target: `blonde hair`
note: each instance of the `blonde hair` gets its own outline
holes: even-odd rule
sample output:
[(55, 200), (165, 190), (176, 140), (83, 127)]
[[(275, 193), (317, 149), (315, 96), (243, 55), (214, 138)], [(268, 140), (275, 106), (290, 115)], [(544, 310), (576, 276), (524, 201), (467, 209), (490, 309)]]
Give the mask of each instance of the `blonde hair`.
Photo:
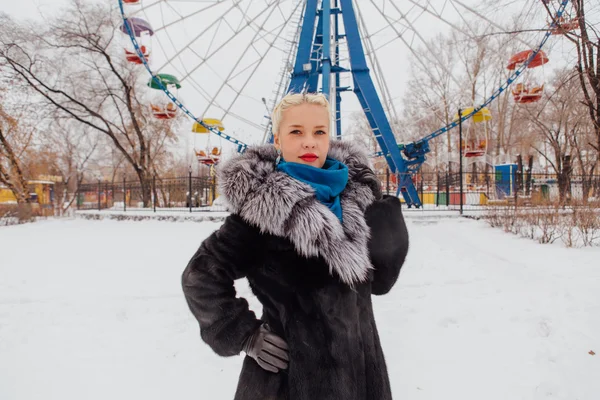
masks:
[(283, 97), (283, 98), (274, 109), (272, 115), (272, 132), (276, 135), (278, 134), (281, 121), (283, 116), (283, 112), (289, 108), (303, 104), (313, 104), (322, 106), (326, 108), (329, 116), (330, 112), (330, 104), (325, 95), (318, 93), (290, 93)]

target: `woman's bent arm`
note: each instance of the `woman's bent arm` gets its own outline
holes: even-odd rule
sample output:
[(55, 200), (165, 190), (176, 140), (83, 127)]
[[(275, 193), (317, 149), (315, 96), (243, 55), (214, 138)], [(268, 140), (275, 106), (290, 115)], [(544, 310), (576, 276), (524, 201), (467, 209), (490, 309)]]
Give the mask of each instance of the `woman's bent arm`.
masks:
[(206, 239), (189, 262), (182, 276), (182, 286), (189, 308), (199, 322), (202, 339), (220, 356), (231, 356), (240, 354), (245, 339), (260, 326), (261, 322), (249, 308), (246, 299), (236, 297), (234, 280), (244, 277), (249, 269), (258, 262), (260, 233), (246, 223), (237, 215), (230, 215), (221, 228)]
[(371, 261), (375, 269), (372, 284), (372, 294), (379, 295), (388, 293), (396, 282), (408, 251), (409, 243), (408, 233), (402, 213), (400, 200), (392, 196), (384, 196), (382, 200), (375, 201), (366, 211), (366, 220), (371, 230), (371, 238), (369, 242), (369, 249)]

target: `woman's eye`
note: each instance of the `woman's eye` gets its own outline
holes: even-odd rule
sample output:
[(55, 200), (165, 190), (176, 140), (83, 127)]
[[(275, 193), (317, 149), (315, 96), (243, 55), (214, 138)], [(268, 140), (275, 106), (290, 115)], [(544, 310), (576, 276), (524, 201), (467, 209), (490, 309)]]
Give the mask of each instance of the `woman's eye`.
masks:
[(292, 131), (289, 133), (294, 134), (301, 134), (301, 131), (297, 130), (293, 130), (295, 131)]
[(317, 135), (326, 135), (327, 133), (321, 130), (319, 130), (315, 132)]

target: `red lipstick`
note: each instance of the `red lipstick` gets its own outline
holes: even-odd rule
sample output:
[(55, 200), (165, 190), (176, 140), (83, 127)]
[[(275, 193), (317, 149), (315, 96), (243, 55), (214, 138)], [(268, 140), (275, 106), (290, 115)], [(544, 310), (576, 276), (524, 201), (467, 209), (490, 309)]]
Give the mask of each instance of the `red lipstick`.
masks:
[(313, 162), (318, 159), (318, 156), (316, 154), (312, 153), (306, 153), (299, 157), (300, 158), (304, 161), (307, 162)]

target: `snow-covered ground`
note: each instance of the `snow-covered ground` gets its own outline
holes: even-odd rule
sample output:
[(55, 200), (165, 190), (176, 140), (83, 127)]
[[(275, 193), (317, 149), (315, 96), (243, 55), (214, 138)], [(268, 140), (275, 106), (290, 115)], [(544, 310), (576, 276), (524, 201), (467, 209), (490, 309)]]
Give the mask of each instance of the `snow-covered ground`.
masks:
[[(220, 222), (97, 221), (77, 220), (51, 221), (0, 228), (0, 400), (97, 400), (232, 399), (242, 358), (219, 358), (200, 340), (197, 324), (188, 310), (180, 288), (180, 274), (202, 239), (219, 226)], [(408, 219), (412, 247), (399, 282), (389, 295), (375, 298), (375, 312), (385, 352), (395, 398), (414, 400), (424, 399), (495, 400), (537, 399), (598, 400), (600, 396), (600, 249), (569, 249), (539, 244), (504, 233), (472, 219)], [(249, 297), (248, 288), (240, 281), (239, 293)], [(252, 307), (260, 309), (255, 299), (251, 299)]]

